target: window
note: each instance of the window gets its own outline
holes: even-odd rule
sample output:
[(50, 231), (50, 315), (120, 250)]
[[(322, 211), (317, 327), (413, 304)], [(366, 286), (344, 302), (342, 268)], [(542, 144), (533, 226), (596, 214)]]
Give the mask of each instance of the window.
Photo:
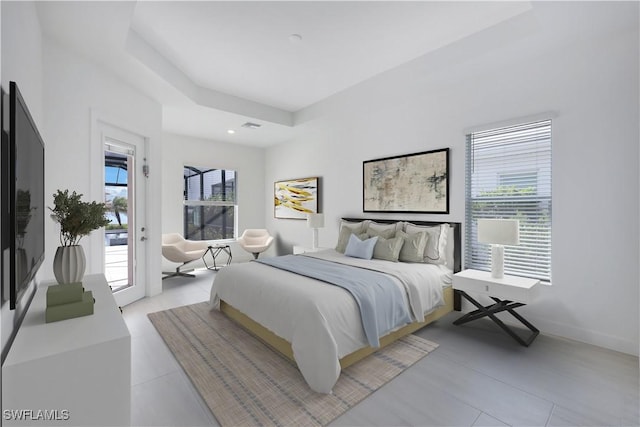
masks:
[(495, 218), (516, 219), (520, 220), (520, 246), (505, 246), (505, 274), (536, 278), (545, 281), (551, 281), (551, 120), (536, 122), (476, 132), (467, 135), (466, 176), (466, 209), (465, 264), (467, 268), (491, 271), (491, 253), (489, 245), (477, 243), (477, 219), (482, 218)]
[(537, 192), (537, 171), (523, 171), (519, 172), (503, 173), (499, 174), (499, 187), (504, 188), (511, 188), (520, 190), (527, 189), (533, 192)]
[(191, 240), (219, 240), (232, 239), (236, 237), (237, 190), (237, 173), (232, 170), (202, 168), (191, 166), (184, 166), (184, 237)]

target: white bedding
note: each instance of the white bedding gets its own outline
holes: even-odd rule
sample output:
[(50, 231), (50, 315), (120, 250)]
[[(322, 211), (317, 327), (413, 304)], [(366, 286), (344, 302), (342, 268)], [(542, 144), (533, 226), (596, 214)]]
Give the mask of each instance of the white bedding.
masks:
[[(217, 273), (211, 291), (211, 304), (218, 308), (221, 299), (250, 317), (277, 335), (291, 343), (295, 360), (306, 381), (313, 390), (323, 393), (330, 393), (340, 374), (339, 358), (368, 345), (362, 325), (357, 304), (349, 292), (339, 287), (255, 262), (227, 266)], [(392, 276), (398, 286), (406, 291), (406, 301), (415, 320), (424, 320), (424, 315), (444, 304), (442, 288), (450, 281), (451, 271), (440, 265), (412, 263), (398, 263), (380, 260), (366, 260), (348, 257), (330, 249), (304, 255), (383, 272)]]

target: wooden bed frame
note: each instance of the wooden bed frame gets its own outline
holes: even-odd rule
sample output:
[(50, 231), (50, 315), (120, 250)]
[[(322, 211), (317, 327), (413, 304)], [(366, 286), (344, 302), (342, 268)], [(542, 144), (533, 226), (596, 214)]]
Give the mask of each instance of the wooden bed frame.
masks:
[[(351, 365), (397, 340), (416, 331), (454, 310), (454, 289), (450, 286), (442, 290), (445, 304), (427, 315), (423, 322), (413, 322), (380, 338), (380, 348), (374, 348), (370, 346), (364, 347), (341, 358), (340, 363), (342, 369)], [(220, 309), (225, 315), (271, 347), (295, 363), (291, 344), (286, 340), (280, 337), (229, 304), (221, 300)], [(446, 222), (452, 227), (455, 244), (454, 249), (454, 272), (461, 271), (461, 238), (460, 223)], [(442, 224), (444, 222), (410, 221), (412, 224), (429, 226)], [(393, 223), (403, 220), (375, 219), (370, 220), (380, 223)], [(347, 218), (342, 219), (351, 222), (359, 222), (365, 219)]]

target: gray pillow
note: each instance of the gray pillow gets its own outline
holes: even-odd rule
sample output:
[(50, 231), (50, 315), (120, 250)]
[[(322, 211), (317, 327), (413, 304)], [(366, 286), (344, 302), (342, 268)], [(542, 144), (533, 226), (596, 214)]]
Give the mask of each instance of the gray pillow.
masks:
[(401, 237), (396, 237), (388, 239), (378, 237), (377, 243), (375, 245), (373, 253), (373, 258), (395, 262), (398, 261), (400, 252), (402, 247), (404, 243), (404, 239)]
[(353, 233), (357, 235), (362, 233), (365, 228), (365, 222), (353, 223), (343, 222), (340, 229), (338, 241), (335, 249), (337, 252), (344, 253), (349, 240), (350, 235)]
[(366, 232), (370, 237), (377, 236), (381, 237), (385, 239), (393, 238), (394, 237), (396, 232), (395, 228), (382, 229), (378, 229), (372, 228), (369, 225)]
[(379, 237), (377, 236), (369, 235), (368, 233), (364, 232), (360, 233), (351, 233), (356, 236), (361, 240), (363, 240), (363, 241), (372, 237)]
[(398, 222), (389, 224), (378, 223), (373, 221), (368, 221), (366, 227), (366, 231), (372, 235), (377, 235), (385, 238), (386, 239), (395, 237), (395, 232), (402, 229), (402, 222)]
[(423, 262), (435, 264), (446, 264), (446, 248), (449, 224), (444, 223), (437, 226), (421, 226), (409, 223), (406, 223), (405, 232), (409, 234), (414, 234), (420, 232), (426, 232), (428, 236), (427, 244), (425, 248)]
[(399, 260), (403, 262), (413, 262), (424, 263), (424, 253), (428, 240), (428, 236), (426, 232), (419, 232), (412, 234), (408, 234), (399, 230), (396, 234), (397, 239), (399, 237), (403, 239), (403, 244), (399, 253)]

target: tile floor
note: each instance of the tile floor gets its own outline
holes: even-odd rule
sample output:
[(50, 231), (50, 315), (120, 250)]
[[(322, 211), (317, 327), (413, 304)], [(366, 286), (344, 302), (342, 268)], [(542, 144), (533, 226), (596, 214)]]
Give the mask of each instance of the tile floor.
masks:
[[(639, 358), (577, 342), (541, 334), (529, 348), (521, 347), (489, 321), (481, 320), (458, 327), (450, 324), (459, 314), (453, 313), (417, 333), (421, 336), (441, 344), (439, 348), (332, 423), (336, 426), (506, 426), (639, 426)], [(196, 426), (219, 425), (147, 318), (147, 313), (207, 300), (215, 273), (207, 270), (196, 270), (197, 278), (174, 278), (163, 281), (163, 294), (136, 302), (124, 308), (124, 316), (132, 336), (132, 426)]]

